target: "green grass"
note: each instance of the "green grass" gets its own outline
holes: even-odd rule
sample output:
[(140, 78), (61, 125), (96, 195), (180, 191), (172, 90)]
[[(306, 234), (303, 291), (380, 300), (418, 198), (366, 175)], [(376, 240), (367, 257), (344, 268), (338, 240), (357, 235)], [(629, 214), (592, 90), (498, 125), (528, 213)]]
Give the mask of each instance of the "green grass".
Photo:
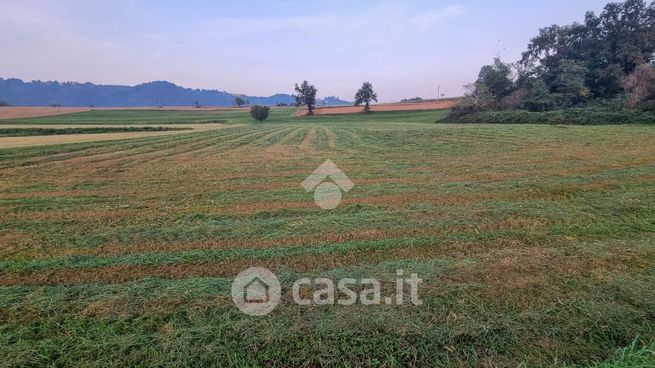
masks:
[(155, 127), (145, 126), (147, 127), (117, 127), (113, 128), (103, 127), (77, 128), (0, 128), (0, 137), (31, 136), (57, 135), (66, 134), (85, 134), (108, 133), (131, 132), (155, 132), (162, 131), (185, 130), (185, 128)]
[(241, 116), (244, 112), (216, 111), (170, 110), (161, 109), (163, 110), (95, 110), (68, 114), (29, 118), (11, 119), (0, 120), (0, 125), (31, 124), (58, 125), (109, 125), (113, 124), (120, 125), (147, 124), (188, 124), (211, 123), (222, 123), (234, 116)]
[[(205, 112), (189, 111), (101, 111), (23, 120), (32, 124), (153, 124), (224, 120), (233, 126), (223, 129), (126, 140), (0, 150), (0, 352), (5, 366), (384, 366), (654, 367), (655, 363), (655, 204), (654, 125), (586, 126), (434, 124), (447, 111), (389, 112), (336, 116), (293, 117), (294, 109), (273, 109), (268, 121), (255, 124), (244, 111)], [(231, 278), (250, 265), (266, 266), (277, 274), (287, 292), (296, 278), (379, 277), (386, 292), (391, 289), (397, 268), (416, 273), (425, 281), (419, 290), (423, 306), (296, 306), (285, 292), (282, 304), (266, 317), (249, 317), (239, 312), (230, 299)], [(322, 211), (299, 183), (328, 157), (356, 184), (336, 210)]]
[[(216, 111), (206, 110), (197, 111), (187, 110), (96, 110), (63, 115), (5, 120), (0, 120), (0, 126), (6, 124), (26, 124), (67, 125), (79, 124), (90, 125), (107, 125), (111, 124), (122, 125), (155, 124), (180, 124), (221, 123), (225, 122), (236, 123), (255, 123), (248, 113), (248, 111), (236, 110), (220, 110)], [(375, 122), (400, 122), (433, 123), (436, 117), (443, 117), (447, 116), (447, 110), (429, 111), (399, 112), (373, 112), (369, 114), (354, 114), (329, 116), (299, 117), (292, 118), (297, 122), (321, 122), (340, 123)], [(288, 123), (290, 114), (297, 110), (293, 108), (272, 108), (266, 123)]]

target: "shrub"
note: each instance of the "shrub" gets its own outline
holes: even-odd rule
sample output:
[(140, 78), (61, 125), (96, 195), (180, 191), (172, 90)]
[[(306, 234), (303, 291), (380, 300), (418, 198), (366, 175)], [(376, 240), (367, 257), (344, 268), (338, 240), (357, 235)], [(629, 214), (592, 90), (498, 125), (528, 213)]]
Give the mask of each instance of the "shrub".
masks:
[(251, 107), (250, 112), (251, 117), (258, 121), (263, 121), (267, 119), (269, 115), (270, 108), (266, 106), (255, 105)]
[(404, 103), (414, 103), (423, 102), (424, 100), (423, 98), (419, 97), (415, 97), (413, 98), (403, 99), (399, 102)]

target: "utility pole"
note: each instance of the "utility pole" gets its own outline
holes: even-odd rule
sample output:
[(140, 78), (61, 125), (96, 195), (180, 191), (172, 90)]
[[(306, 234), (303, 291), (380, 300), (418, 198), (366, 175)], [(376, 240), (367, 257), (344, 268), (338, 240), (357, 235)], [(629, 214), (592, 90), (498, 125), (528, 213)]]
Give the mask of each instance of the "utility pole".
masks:
[(441, 99), (440, 86), (438, 83), (438, 93), (437, 100), (440, 100)]

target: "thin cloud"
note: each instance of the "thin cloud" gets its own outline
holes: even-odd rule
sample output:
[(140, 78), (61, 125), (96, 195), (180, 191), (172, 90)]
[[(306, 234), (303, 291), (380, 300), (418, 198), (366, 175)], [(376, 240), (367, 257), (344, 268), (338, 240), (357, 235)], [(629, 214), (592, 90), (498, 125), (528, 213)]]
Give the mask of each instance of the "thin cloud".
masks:
[(225, 37), (237, 34), (263, 33), (293, 30), (300, 30), (316, 32), (341, 30), (374, 29), (384, 29), (392, 25), (397, 29), (421, 27), (419, 28), (427, 28), (437, 25), (446, 19), (452, 18), (465, 12), (465, 7), (458, 5), (454, 5), (415, 14), (408, 14), (395, 8), (382, 8), (359, 14), (327, 14), (311, 16), (276, 17), (216, 17), (205, 20), (200, 27), (211, 35)]
[(449, 6), (444, 8), (429, 12), (424, 13), (411, 17), (410, 21), (418, 26), (426, 28), (432, 26), (441, 22), (445, 19), (451, 18), (460, 15), (466, 11), (466, 7), (459, 5), (454, 6)]
[(301, 17), (218, 17), (209, 19), (204, 22), (204, 27), (211, 29), (213, 34), (222, 35), (227, 35), (253, 33), (262, 33), (288, 30), (317, 29), (333, 28), (337, 27), (337, 21), (336, 17), (330, 16), (305, 16)]

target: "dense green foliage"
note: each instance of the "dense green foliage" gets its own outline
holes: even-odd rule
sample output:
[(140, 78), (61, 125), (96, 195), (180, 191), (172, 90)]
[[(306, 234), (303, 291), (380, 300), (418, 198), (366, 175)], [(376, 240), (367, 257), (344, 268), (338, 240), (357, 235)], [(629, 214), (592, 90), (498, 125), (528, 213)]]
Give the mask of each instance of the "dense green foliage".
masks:
[(354, 106), (360, 106), (364, 103), (364, 112), (369, 114), (370, 108), (370, 103), (373, 101), (377, 102), (377, 95), (374, 91), (372, 84), (369, 82), (364, 82), (360, 89), (356, 93), (355, 97)]
[(258, 121), (263, 121), (267, 119), (269, 115), (270, 111), (270, 107), (266, 106), (255, 105), (251, 107), (250, 112), (250, 116), (254, 119)]
[(294, 97), (296, 102), (296, 106), (307, 106), (308, 112), (309, 115), (313, 115), (313, 111), (316, 103), (316, 96), (317, 90), (315, 86), (311, 85), (305, 80), (300, 85), (296, 84), (294, 88), (296, 93), (293, 97)]
[(541, 29), (538, 35), (531, 40), (520, 61), (514, 64), (505, 63), (496, 57), (492, 65), (483, 66), (475, 83), (468, 86), (466, 95), (452, 111), (454, 116), (492, 110), (508, 110), (521, 109), (540, 112), (586, 106), (599, 100), (616, 101), (626, 107), (647, 110), (655, 110), (655, 70), (652, 63), (655, 50), (655, 2), (649, 5), (643, 0), (628, 0), (622, 3), (609, 3), (598, 16), (591, 12), (586, 13), (584, 24), (576, 23), (564, 26), (554, 25)]
[(459, 115), (451, 115), (437, 122), (458, 123), (480, 123), (503, 124), (551, 124), (555, 125), (562, 124), (594, 125), (607, 124), (627, 124), (634, 123), (655, 124), (655, 113), (637, 110), (631, 110), (611, 111), (600, 108), (570, 108), (570, 109), (541, 112), (534, 112), (523, 110), (482, 111), (469, 114)]

